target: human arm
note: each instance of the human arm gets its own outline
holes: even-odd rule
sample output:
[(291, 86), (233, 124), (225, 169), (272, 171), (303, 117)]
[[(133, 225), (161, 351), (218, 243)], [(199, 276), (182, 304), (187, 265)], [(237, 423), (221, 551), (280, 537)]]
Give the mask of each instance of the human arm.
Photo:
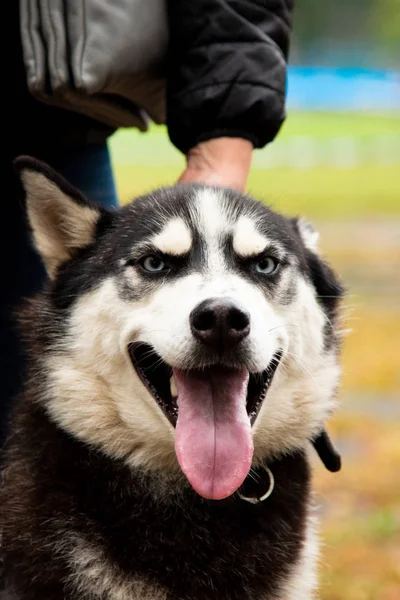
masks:
[(168, 0), (170, 41), (167, 64), (168, 91), (167, 96), (168, 129), (171, 140), (187, 157), (187, 167), (181, 178), (182, 181), (200, 181), (244, 189), (247, 178), (253, 148), (261, 148), (274, 139), (285, 117), (286, 77), (286, 66), (290, 37), (293, 0)]

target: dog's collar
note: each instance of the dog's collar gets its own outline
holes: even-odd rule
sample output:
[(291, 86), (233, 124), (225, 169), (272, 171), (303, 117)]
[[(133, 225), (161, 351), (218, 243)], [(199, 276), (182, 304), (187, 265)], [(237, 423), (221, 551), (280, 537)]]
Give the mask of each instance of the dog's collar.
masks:
[[(268, 466), (262, 465), (257, 471), (252, 469), (246, 479), (237, 493), (240, 499), (252, 504), (258, 504), (268, 499), (274, 491), (275, 481), (272, 471)], [(331, 472), (336, 472), (340, 470), (341, 466), (341, 458), (331, 441), (326, 429), (322, 429), (318, 436), (311, 441), (324, 466)], [(266, 473), (268, 478), (264, 477)]]
[[(275, 485), (274, 477), (271, 470), (264, 464), (260, 470), (261, 471), (260, 476), (256, 471), (252, 470), (248, 476), (241, 489), (243, 488), (243, 493), (238, 490), (238, 495), (241, 500), (248, 502), (252, 504), (257, 504), (262, 502), (269, 498), (273, 492)], [(245, 495), (245, 489), (250, 478), (253, 482), (252, 491), (247, 493), (256, 493), (253, 491), (255, 487), (260, 488), (260, 495), (252, 496)], [(267, 473), (269, 480), (264, 481), (263, 472)]]

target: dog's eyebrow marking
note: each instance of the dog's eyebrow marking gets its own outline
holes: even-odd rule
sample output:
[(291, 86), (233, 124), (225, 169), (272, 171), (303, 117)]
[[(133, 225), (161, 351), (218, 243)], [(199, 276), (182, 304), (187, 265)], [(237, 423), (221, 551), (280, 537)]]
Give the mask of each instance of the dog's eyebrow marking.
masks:
[(192, 246), (192, 235), (188, 227), (182, 218), (176, 217), (167, 222), (163, 229), (150, 240), (162, 253), (174, 256), (186, 255), (190, 250)]
[(256, 256), (262, 253), (270, 243), (270, 240), (259, 232), (256, 227), (254, 220), (247, 216), (241, 216), (236, 225), (233, 234), (233, 248), (236, 254), (242, 257), (247, 257)]

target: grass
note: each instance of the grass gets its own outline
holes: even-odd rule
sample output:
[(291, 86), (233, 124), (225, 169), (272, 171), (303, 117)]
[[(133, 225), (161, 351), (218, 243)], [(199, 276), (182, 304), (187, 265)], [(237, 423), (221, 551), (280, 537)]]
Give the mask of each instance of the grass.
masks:
[(400, 133), (400, 119), (399, 114), (395, 113), (372, 114), (368, 113), (322, 112), (294, 112), (289, 113), (288, 117), (282, 128), (281, 136), (304, 135), (309, 135), (313, 137), (323, 137), (344, 136), (350, 134), (359, 137), (367, 137), (385, 134)]
[[(248, 191), (259, 199), (264, 199), (268, 204), (289, 215), (303, 214), (312, 219), (375, 218), (377, 214), (383, 217), (390, 217), (397, 214), (400, 195), (400, 165), (381, 165), (371, 166), (365, 165), (349, 170), (325, 167), (304, 170), (290, 168), (264, 169), (254, 169), (249, 179)], [(136, 196), (160, 186), (173, 184), (183, 169), (175, 166), (154, 168), (149, 166), (117, 165), (116, 170), (119, 195), (123, 203)]]
[[(275, 142), (263, 150), (255, 152), (254, 167), (249, 179), (248, 190), (260, 199), (288, 214), (304, 214), (310, 218), (341, 219), (367, 218), (374, 219), (378, 214), (386, 218), (398, 214), (400, 193), (400, 115), (381, 115), (314, 113), (293, 113), (288, 118)], [(153, 127), (149, 133), (145, 134), (129, 130), (120, 130), (111, 140), (111, 148), (120, 198), (124, 203), (136, 196), (159, 186), (173, 184), (184, 167), (184, 158), (170, 143), (164, 127)], [(384, 136), (392, 136), (394, 140), (393, 155), (377, 164), (367, 153), (360, 164), (341, 167), (324, 163), (316, 168), (305, 168), (301, 166), (301, 155), (298, 168), (289, 164), (296, 163), (296, 147), (290, 144), (300, 142), (299, 155), (304, 139), (314, 142), (349, 138), (356, 141), (359, 148), (374, 148)], [(273, 168), (264, 168), (265, 157), (273, 157), (279, 154), (283, 162), (287, 156), (289, 165)]]
[(400, 192), (399, 165), (364, 165), (348, 169), (336, 169), (332, 167), (319, 167), (315, 169), (306, 169), (280, 168), (267, 170), (255, 170), (249, 181), (249, 191), (259, 198), (264, 198), (278, 210), (290, 215), (303, 214), (312, 219), (336, 219), (336, 220), (361, 218), (375, 219), (378, 213), (381, 217), (389, 217), (397, 214)]
[[(346, 302), (344, 327), (353, 329), (344, 339), (342, 362), (343, 378), (339, 397), (340, 409), (328, 427), (342, 453), (344, 466), (339, 474), (330, 474), (315, 460), (315, 489), (322, 523), (321, 600), (400, 600), (400, 441), (400, 408), (398, 401), (400, 394), (399, 346), (400, 332), (400, 152), (382, 161), (372, 159), (368, 152), (386, 136), (396, 136), (400, 142), (400, 115), (292, 113), (275, 143), (257, 155), (249, 181), (248, 190), (284, 213), (305, 215), (320, 227), (323, 253), (341, 275), (349, 291)], [(122, 130), (112, 138), (111, 145), (121, 202), (161, 185), (173, 184), (184, 167), (184, 158), (169, 144), (165, 129), (157, 126), (147, 135)], [(284, 155), (293, 140), (310, 140), (318, 145), (342, 138), (356, 140), (357, 148), (367, 148), (360, 161), (346, 165), (323, 164), (310, 168), (293, 165), (293, 155), (286, 166), (262, 168), (267, 153)]]

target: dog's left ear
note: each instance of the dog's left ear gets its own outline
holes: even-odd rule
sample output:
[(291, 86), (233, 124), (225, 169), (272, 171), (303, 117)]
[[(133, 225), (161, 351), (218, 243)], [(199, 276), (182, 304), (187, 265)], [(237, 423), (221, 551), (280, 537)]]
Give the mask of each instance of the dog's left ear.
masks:
[(308, 273), (311, 281), (315, 288), (318, 298), (331, 322), (335, 321), (338, 306), (344, 294), (344, 288), (333, 270), (320, 255), (318, 246), (319, 238), (319, 234), (309, 222), (302, 218), (293, 218), (291, 222), (304, 247)]
[(19, 157), (14, 163), (16, 169), (19, 173), (26, 193), (26, 211), (29, 223), (32, 229), (33, 241), (43, 260), (50, 278), (54, 278), (59, 266), (73, 257), (75, 252), (93, 242), (98, 222), (102, 214), (101, 210), (87, 200), (65, 180), (46, 164), (29, 157)]
[(293, 219), (293, 223), (297, 229), (305, 247), (309, 250), (316, 253), (318, 250), (319, 236), (319, 232), (315, 230), (313, 225), (303, 218), (296, 218), (298, 219)]

